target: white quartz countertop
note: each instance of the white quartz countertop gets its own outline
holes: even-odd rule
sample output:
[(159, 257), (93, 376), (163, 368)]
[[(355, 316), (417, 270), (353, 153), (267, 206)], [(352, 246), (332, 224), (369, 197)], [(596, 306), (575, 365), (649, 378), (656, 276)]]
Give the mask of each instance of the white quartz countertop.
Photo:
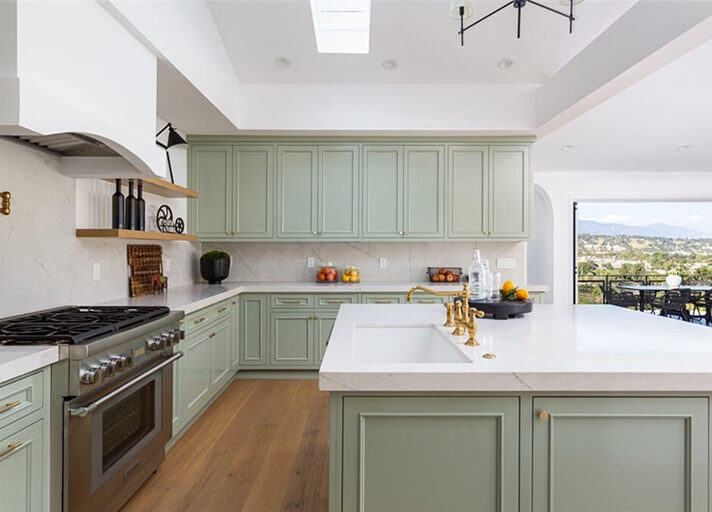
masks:
[(59, 361), (59, 348), (55, 346), (40, 345), (42, 346), (4, 346), (0, 348), (0, 383), (4, 383), (22, 375), (35, 371)]
[[(443, 332), (444, 311), (440, 305), (345, 305), (340, 310), (319, 373), (320, 389), (327, 391), (408, 391), (615, 392), (656, 392), (697, 391), (712, 392), (712, 328), (610, 306), (569, 306), (535, 305), (534, 311), (526, 317), (506, 320), (478, 319), (480, 347), (464, 347), (465, 337), (448, 337), (467, 358), (467, 362), (445, 363), (411, 363), (361, 362), (355, 356), (355, 331), (360, 327), (414, 324), (436, 324)], [(495, 353), (496, 359), (483, 359), (483, 353)]]
[[(170, 288), (167, 293), (133, 298), (123, 298), (108, 302), (104, 305), (168, 306), (171, 310), (179, 310), (188, 314), (212, 305), (242, 293), (406, 293), (412, 286), (422, 285), (441, 290), (456, 290), (461, 287), (461, 283), (447, 285), (422, 282), (417, 283), (407, 282), (365, 282), (354, 284), (337, 283), (321, 284), (313, 282), (225, 282), (221, 285), (193, 284)], [(548, 287), (532, 285), (527, 288), (531, 292), (548, 291)]]

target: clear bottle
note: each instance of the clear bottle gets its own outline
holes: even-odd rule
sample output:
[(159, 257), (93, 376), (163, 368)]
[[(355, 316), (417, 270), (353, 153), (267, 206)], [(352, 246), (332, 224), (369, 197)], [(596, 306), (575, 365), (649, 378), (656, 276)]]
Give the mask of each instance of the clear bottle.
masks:
[(491, 299), (494, 301), (501, 301), (501, 288), (502, 284), (501, 279), (501, 273), (499, 272), (493, 273)]
[(489, 260), (485, 259), (482, 262), (484, 268), (481, 279), (482, 284), (481, 289), (480, 299), (487, 300), (490, 298), (492, 291), (492, 274), (489, 267)]
[(468, 272), (469, 288), (473, 297), (478, 299), (482, 298), (483, 290), (483, 274), (485, 269), (481, 257), (480, 250), (474, 250), (473, 261)]

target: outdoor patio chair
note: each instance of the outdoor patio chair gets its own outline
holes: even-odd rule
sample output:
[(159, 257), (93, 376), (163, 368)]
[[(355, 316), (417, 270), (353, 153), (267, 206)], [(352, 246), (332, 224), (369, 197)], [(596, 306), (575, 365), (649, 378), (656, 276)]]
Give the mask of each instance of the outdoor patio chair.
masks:
[(607, 293), (607, 303), (613, 305), (626, 308), (630, 308), (632, 307), (637, 309), (639, 304), (639, 300), (633, 292), (627, 291), (621, 291), (617, 292), (610, 289)]
[(655, 307), (660, 310), (660, 316), (675, 316), (685, 321), (691, 321), (691, 316), (687, 306), (690, 300), (690, 290), (670, 290), (665, 292), (663, 296), (655, 301), (654, 306)]

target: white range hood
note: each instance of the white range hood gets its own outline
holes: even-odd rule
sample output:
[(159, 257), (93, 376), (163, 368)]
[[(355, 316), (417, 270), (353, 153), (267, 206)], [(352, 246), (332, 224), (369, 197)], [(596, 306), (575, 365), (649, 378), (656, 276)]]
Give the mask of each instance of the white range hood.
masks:
[(166, 177), (165, 153), (155, 143), (156, 107), (156, 57), (96, 1), (68, 2), (5, 0), (0, 3), (0, 136), (12, 136), (16, 141), (41, 147), (59, 155), (62, 173), (76, 177)]

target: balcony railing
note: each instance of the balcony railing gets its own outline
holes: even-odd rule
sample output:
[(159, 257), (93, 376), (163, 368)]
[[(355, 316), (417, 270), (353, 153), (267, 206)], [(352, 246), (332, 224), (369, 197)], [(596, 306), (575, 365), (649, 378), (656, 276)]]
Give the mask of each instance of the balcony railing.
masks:
[(619, 275), (580, 275), (578, 278), (578, 303), (583, 304), (608, 304), (607, 298), (611, 295), (611, 292), (619, 292), (618, 285), (625, 284), (655, 285), (664, 283), (666, 276), (659, 274), (623, 274)]

